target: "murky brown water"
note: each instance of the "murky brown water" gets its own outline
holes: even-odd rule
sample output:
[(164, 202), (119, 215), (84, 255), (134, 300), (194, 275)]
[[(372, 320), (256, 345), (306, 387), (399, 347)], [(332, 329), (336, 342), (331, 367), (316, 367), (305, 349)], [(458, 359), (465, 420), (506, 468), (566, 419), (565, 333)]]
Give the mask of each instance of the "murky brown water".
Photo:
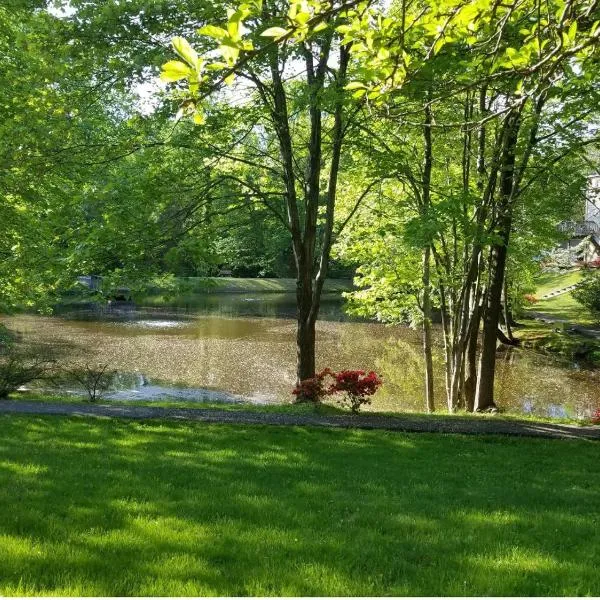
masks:
[[(71, 344), (71, 356), (109, 361), (113, 367), (124, 372), (143, 374), (150, 382), (226, 391), (264, 402), (288, 402), (294, 382), (295, 350), (294, 342), (295, 324), (292, 319), (261, 317), (226, 317), (208, 314), (132, 313), (120, 319), (105, 315), (102, 320), (77, 320), (64, 318), (21, 315), (5, 319), (7, 326), (40, 341)], [(319, 321), (318, 326), (318, 367), (375, 369), (383, 376), (385, 384), (373, 400), (373, 408), (389, 410), (423, 410), (422, 369), (419, 334), (407, 327), (390, 327), (374, 323)], [(565, 367), (549, 358), (531, 352), (512, 349), (498, 358), (497, 398), (502, 407), (510, 410), (553, 416), (585, 416), (600, 405), (600, 379), (597, 373)], [(438, 359), (438, 404), (443, 408), (444, 400), (441, 359)]]

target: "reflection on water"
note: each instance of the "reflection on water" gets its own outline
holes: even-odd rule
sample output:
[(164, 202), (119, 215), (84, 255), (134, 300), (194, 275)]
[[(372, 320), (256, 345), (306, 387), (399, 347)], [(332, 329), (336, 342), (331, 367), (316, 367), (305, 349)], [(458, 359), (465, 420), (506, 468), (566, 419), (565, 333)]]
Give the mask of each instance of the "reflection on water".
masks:
[[(137, 389), (135, 396), (142, 397), (156, 393), (162, 400), (172, 385), (186, 386), (201, 394), (208, 389), (261, 402), (287, 402), (295, 379), (295, 322), (290, 318), (295, 309), (291, 294), (265, 294), (266, 298), (238, 294), (225, 296), (212, 294), (201, 308), (187, 309), (177, 306), (160, 309), (118, 310), (58, 317), (16, 316), (5, 319), (8, 326), (41, 341), (73, 344), (73, 354), (106, 361), (123, 373), (144, 374), (144, 384), (132, 382), (129, 389)], [(329, 319), (317, 323), (317, 367), (374, 369), (382, 374), (385, 384), (374, 398), (372, 408), (379, 410), (423, 410), (422, 364), (419, 333), (405, 327), (390, 327), (375, 323), (332, 320), (334, 315), (341, 312), (340, 303), (329, 300)], [(586, 416), (600, 405), (599, 377), (596, 373), (565, 367), (546, 357), (527, 351), (512, 348), (499, 355), (496, 394), (501, 407), (530, 414), (579, 417)], [(442, 348), (437, 348), (436, 361), (438, 406), (444, 407)], [(262, 308), (268, 316), (247, 316), (243, 309), (251, 306), (254, 315), (260, 315)], [(219, 307), (216, 315), (210, 307)]]
[[(149, 297), (139, 308), (130, 303), (118, 303), (111, 306), (90, 303), (87, 318), (97, 320), (99, 315), (116, 320), (130, 319), (132, 314), (153, 316), (153, 314), (168, 315), (216, 315), (226, 317), (235, 317), (244, 316), (255, 317), (296, 318), (296, 302), (294, 293), (259, 293), (255, 292), (250, 295), (239, 293), (220, 294), (216, 293), (195, 293), (173, 298)], [(322, 296), (319, 318), (323, 320), (342, 321), (363, 321), (348, 315), (343, 311), (343, 302), (339, 294), (325, 292)], [(57, 308), (57, 313), (67, 317), (72, 316), (73, 306), (64, 305)], [(78, 320), (86, 317), (86, 311), (79, 310), (77, 316)]]

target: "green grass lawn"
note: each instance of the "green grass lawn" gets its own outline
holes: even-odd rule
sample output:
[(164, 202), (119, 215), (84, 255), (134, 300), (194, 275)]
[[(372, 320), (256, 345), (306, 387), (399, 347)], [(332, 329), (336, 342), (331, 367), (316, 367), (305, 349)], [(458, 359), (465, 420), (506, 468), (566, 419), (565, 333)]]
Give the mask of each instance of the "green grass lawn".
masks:
[(553, 272), (544, 272), (536, 280), (537, 286), (535, 295), (539, 298), (541, 296), (547, 293), (564, 288), (579, 282), (582, 278), (582, 272), (578, 269), (569, 270), (557, 273)]
[(306, 428), (246, 427), (1, 415), (0, 462), (0, 595), (598, 595), (600, 591), (600, 468), (596, 443), (508, 438), (327, 430)]
[(593, 326), (596, 321), (585, 307), (576, 301), (570, 292), (548, 299), (539, 301), (531, 307), (531, 310), (543, 313), (556, 318), (583, 325)]
[[(275, 292), (279, 293), (296, 291), (296, 280), (292, 278), (247, 278), (225, 277), (188, 277), (184, 278), (178, 278), (179, 282), (189, 288), (190, 292), (236, 293), (253, 292)], [(345, 280), (327, 279), (324, 285), (324, 292), (334, 292), (347, 291), (353, 288), (351, 280)]]
[[(530, 306), (530, 310), (546, 314), (553, 317), (586, 326), (594, 326), (595, 320), (586, 308), (575, 300), (570, 292), (555, 297), (539, 301)], [(582, 278), (582, 271), (575, 269), (559, 273), (549, 272), (541, 274), (537, 281), (537, 288), (535, 294), (537, 298), (552, 291), (564, 288), (579, 282)]]

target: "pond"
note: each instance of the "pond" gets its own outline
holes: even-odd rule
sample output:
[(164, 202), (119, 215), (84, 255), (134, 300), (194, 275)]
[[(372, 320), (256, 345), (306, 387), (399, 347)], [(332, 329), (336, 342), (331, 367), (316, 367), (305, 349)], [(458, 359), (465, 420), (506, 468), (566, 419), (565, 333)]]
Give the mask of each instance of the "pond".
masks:
[[(6, 325), (33, 340), (64, 345), (71, 356), (86, 360), (108, 362), (120, 372), (118, 389), (112, 394), (112, 398), (181, 399), (235, 401), (244, 400), (259, 403), (289, 402), (295, 379), (295, 331), (293, 294), (206, 294), (160, 307), (145, 306), (67, 312), (54, 316), (17, 315), (5, 318)], [(419, 333), (407, 327), (383, 325), (349, 318), (343, 312), (339, 296), (327, 296), (324, 302), (323, 318), (317, 324), (317, 368), (377, 370), (386, 382), (374, 398), (371, 409), (397, 411), (423, 411), (422, 363)], [(548, 416), (584, 418), (600, 405), (600, 378), (597, 372), (583, 370), (530, 351), (511, 348), (499, 352), (496, 397), (501, 408), (516, 412)], [(441, 347), (437, 346), (437, 403), (444, 406)]]

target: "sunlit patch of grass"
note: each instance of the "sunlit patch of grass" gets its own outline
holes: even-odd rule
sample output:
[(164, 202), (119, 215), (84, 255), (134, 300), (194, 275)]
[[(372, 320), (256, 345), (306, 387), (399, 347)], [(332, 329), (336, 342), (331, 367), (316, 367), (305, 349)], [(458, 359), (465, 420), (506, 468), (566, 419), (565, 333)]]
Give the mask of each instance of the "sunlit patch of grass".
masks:
[(546, 272), (541, 274), (536, 281), (537, 286), (535, 295), (539, 298), (544, 295), (553, 291), (559, 290), (577, 283), (582, 279), (583, 275), (580, 269), (573, 269), (556, 273), (554, 272)]
[(549, 272), (541, 274), (537, 280), (537, 288), (535, 294), (539, 301), (529, 307), (530, 310), (543, 313), (555, 318), (566, 320), (573, 323), (584, 325), (595, 325), (595, 320), (586, 308), (575, 300), (570, 292), (542, 300), (541, 296), (573, 285), (581, 281), (583, 277), (582, 271), (578, 269), (570, 269), (572, 270), (557, 273)]
[(597, 443), (512, 438), (389, 434), (384, 432), (238, 426), (1, 415), (0, 463), (12, 466), (0, 471), (0, 595), (194, 595), (597, 595), (600, 591), (600, 539), (594, 533), (600, 518), (600, 486)]
[[(292, 278), (248, 278), (226, 277), (183, 277), (175, 279), (179, 285), (188, 292), (195, 293), (234, 293), (255, 292), (296, 293), (296, 280)], [(351, 280), (341, 279), (328, 279), (324, 284), (324, 293), (347, 291), (353, 288)]]
[(585, 307), (574, 299), (570, 292), (555, 297), (540, 301), (533, 305), (532, 310), (546, 314), (559, 319), (563, 319), (573, 323), (584, 325), (592, 326), (597, 322)]

